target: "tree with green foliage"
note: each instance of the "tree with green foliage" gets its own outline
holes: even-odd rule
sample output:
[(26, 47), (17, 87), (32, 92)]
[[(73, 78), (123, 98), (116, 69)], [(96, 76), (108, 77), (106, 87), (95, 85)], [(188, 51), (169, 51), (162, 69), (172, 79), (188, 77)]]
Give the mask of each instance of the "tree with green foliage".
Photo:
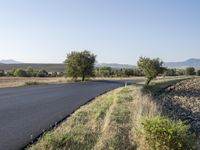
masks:
[(85, 79), (85, 77), (89, 77), (94, 76), (94, 66), (96, 59), (96, 55), (95, 55), (90, 52), (85, 50), (86, 51), (78, 52), (74, 51), (67, 55), (67, 57), (65, 61), (66, 67), (66, 68), (65, 72), (67, 77), (72, 77), (74, 79), (78, 79), (76, 78), (81, 77), (83, 82)]
[(34, 75), (34, 69), (33, 68), (29, 66), (28, 68), (27, 66), (27, 76), (29, 77), (33, 77)]
[(196, 72), (197, 76), (200, 76), (200, 70), (197, 70), (197, 74)]
[(44, 70), (39, 70), (37, 74), (37, 77), (48, 77), (48, 72), (47, 71), (43, 69)]
[(0, 70), (0, 76), (5, 76), (5, 71), (4, 70)]
[(15, 70), (14, 75), (14, 76), (19, 77), (26, 77), (27, 75), (26, 71), (22, 69), (19, 68)]
[(177, 76), (177, 74), (176, 69), (166, 69), (166, 71), (164, 73), (165, 76)]
[(160, 74), (164, 72), (163, 71), (166, 69), (163, 67), (162, 68), (163, 63), (159, 58), (153, 59), (152, 59), (145, 57), (140, 57), (137, 63), (139, 68), (140, 69), (141, 69), (147, 79), (146, 81), (146, 85), (149, 85), (150, 82)]
[(195, 69), (194, 67), (190, 67), (186, 68), (185, 72), (186, 70), (186, 75), (195, 75), (196, 74)]

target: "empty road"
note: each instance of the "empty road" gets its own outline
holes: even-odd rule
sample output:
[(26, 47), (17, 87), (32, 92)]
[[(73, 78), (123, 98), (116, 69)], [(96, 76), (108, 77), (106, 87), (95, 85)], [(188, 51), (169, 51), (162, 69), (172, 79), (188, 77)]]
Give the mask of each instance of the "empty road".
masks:
[[(61, 121), (82, 105), (86, 103), (93, 98), (105, 92), (124, 85), (123, 81), (118, 82), (114, 81), (90, 81), (92, 82), (78, 83), (65, 84), (53, 85), (45, 85), (25, 87), (8, 88), (0, 89), (0, 149), (5, 150), (16, 150), (24, 148), (28, 144), (34, 139), (40, 135), (44, 130), (48, 129), (57, 122)], [(138, 81), (132, 81), (133, 84)]]

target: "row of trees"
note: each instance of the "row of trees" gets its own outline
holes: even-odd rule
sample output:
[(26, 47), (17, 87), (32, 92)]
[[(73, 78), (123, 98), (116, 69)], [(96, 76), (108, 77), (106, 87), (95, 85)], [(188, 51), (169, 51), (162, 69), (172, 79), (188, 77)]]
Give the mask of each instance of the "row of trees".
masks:
[(194, 68), (190, 67), (185, 70), (175, 69), (168, 69), (164, 67), (163, 68), (163, 63), (159, 58), (153, 59), (152, 59), (145, 57), (140, 57), (137, 64), (139, 68), (135, 69), (114, 69), (110, 67), (103, 67), (95, 68), (96, 55), (95, 55), (88, 51), (78, 52), (73, 51), (75, 52), (72, 52), (67, 55), (67, 59), (65, 60), (66, 68), (66, 72), (65, 72), (67, 77), (71, 77), (74, 79), (78, 79), (76, 78), (81, 77), (83, 82), (85, 79), (85, 77), (89, 77), (93, 76), (100, 77), (122, 77), (139, 76), (143, 76), (143, 75), (147, 78), (146, 83), (147, 85), (155, 78), (159, 75), (171, 76), (186, 75), (196, 75), (194, 74), (200, 75), (200, 71), (199, 69), (196, 73)]
[[(82, 52), (71, 52), (71, 53), (67, 55), (67, 59), (65, 60), (66, 68), (66, 74), (68, 77), (72, 77), (73, 79), (77, 79), (78, 77), (82, 77), (82, 81), (84, 81), (86, 76), (87, 77), (94, 76), (94, 72), (96, 72), (96, 74), (106, 76), (112, 76), (117, 72), (112, 72), (111, 68), (99, 68), (95, 70), (93, 69), (96, 67), (94, 67), (96, 59), (96, 55), (93, 54), (88, 51), (84, 51)], [(162, 66), (163, 62), (158, 59), (152, 59), (144, 57), (141, 57), (138, 62), (138, 65), (139, 69), (146, 77), (147, 78), (146, 83), (148, 85), (152, 79), (153, 79), (160, 74), (164, 72), (164, 70), (167, 70), (163, 67)], [(129, 76), (134, 74), (132, 70), (120, 70), (120, 73), (125, 72), (123, 73)]]
[(45, 70), (43, 69), (39, 70), (35, 70), (31, 67), (29, 67), (25, 70), (19, 68), (15, 69), (15, 68), (11, 70), (12, 71), (5, 73), (3, 70), (1, 74), (0, 72), (0, 76), (7, 76), (22, 77), (52, 77), (63, 76), (63, 74), (62, 73), (58, 74), (57, 72), (49, 73)]
[(143, 76), (143, 75), (142, 71), (136, 68), (130, 69), (132, 68), (125, 68), (121, 69), (108, 67), (99, 67), (95, 68), (95, 77), (124, 77), (139, 76)]
[(200, 70), (195, 70), (195, 68), (193, 67), (189, 67), (185, 69), (167, 69), (164, 73), (165, 76), (174, 76), (189, 75), (196, 75), (200, 76)]

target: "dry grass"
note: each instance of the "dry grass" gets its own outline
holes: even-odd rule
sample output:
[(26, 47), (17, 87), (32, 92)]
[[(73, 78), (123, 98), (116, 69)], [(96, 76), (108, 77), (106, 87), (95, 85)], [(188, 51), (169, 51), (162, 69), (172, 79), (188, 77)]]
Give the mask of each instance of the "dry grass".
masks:
[(42, 137), (41, 137), (37, 143), (28, 148), (32, 150), (47, 150), (61, 149), (82, 150), (86, 149), (105, 150), (103, 149), (109, 150), (116, 149), (114, 150), (129, 149), (136, 149), (136, 146), (139, 142), (135, 140), (136, 138), (142, 140), (139, 136), (136, 131), (139, 127), (139, 120), (144, 117), (149, 117), (153, 116), (157, 113), (157, 109), (154, 103), (150, 101), (148, 96), (142, 96), (140, 91), (142, 87), (130, 86), (125, 88), (121, 88), (117, 89), (97, 98), (89, 104), (82, 107), (73, 114), (65, 121), (59, 126), (52, 131), (47, 133)]
[(63, 77), (50, 78), (46, 78), (30, 77), (0, 77), (0, 88), (11, 87), (23, 86), (28, 84), (29, 83), (45, 84), (63, 83), (66, 82), (66, 79)]
[(98, 97), (93, 101), (87, 105), (83, 106), (69, 117), (69, 118), (60, 125), (53, 130), (44, 134), (35, 144), (27, 148), (31, 150), (52, 150), (56, 149), (65, 150), (69, 149), (72, 150), (88, 150), (92, 149), (97, 150), (112, 150), (131, 149), (148, 150), (148, 146), (145, 141), (144, 131), (141, 122), (145, 118), (151, 118), (160, 115), (160, 109), (153, 99), (151, 95), (145, 94), (142, 91), (143, 86), (132, 86), (127, 87), (119, 88), (108, 93)]

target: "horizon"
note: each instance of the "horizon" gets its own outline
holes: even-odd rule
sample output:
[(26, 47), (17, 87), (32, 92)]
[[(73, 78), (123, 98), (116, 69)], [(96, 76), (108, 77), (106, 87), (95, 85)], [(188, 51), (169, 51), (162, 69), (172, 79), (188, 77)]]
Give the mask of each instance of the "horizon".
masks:
[(53, 0), (36, 1), (14, 1), (0, 1), (0, 34), (0, 50), (1, 54), (0, 59), (11, 59), (28, 63), (61, 63), (66, 59), (66, 54), (72, 51), (77, 51), (88, 50), (97, 55), (97, 62), (102, 63), (109, 63), (128, 64), (135, 65), (140, 56), (144, 56), (154, 58), (159, 57), (165, 62), (171, 62), (184, 61), (190, 58), (200, 58), (199, 50), (200, 46), (198, 39), (200, 38), (200, 9), (199, 11), (200, 2), (196, 0), (191, 2), (178, 0), (160, 1), (154, 0), (150, 2), (148, 0), (138, 1), (133, 1), (129, 0), (125, 2), (110, 0), (95, 1), (89, 0), (84, 1), (79, 0), (71, 1), (61, 1), (57, 2)]
[[(0, 63), (1, 65), (2, 61), (15, 61), (15, 63), (2, 63), (5, 64), (64, 64), (64, 62), (60, 63), (55, 63), (51, 62), (53, 63), (49, 63), (41, 62), (43, 63), (31, 62), (26, 63), (28, 62), (24, 62), (12, 59), (2, 59), (1, 61), (0, 59)], [(126, 65), (137, 66), (137, 62), (136, 64), (125, 64), (127, 63), (123, 64), (125, 63), (110, 62), (98, 62), (98, 61), (94, 64), (111, 64)], [(191, 60), (200, 60), (200, 58), (188, 58), (188, 59), (180, 61), (174, 61), (168, 62), (162, 61), (165, 63), (176, 63), (183, 62)]]

